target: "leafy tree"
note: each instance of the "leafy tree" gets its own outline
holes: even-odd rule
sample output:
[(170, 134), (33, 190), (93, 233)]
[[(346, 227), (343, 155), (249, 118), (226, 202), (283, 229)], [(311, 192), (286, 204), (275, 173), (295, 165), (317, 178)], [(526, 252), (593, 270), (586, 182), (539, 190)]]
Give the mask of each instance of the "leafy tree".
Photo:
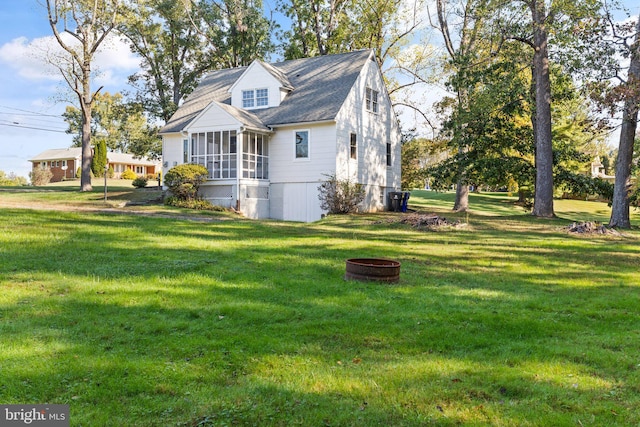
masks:
[(350, 0), (293, 0), (287, 1), (279, 0), (277, 4), (279, 10), (285, 14), (292, 22), (292, 29), (283, 33), (287, 40), (284, 53), (287, 59), (301, 58), (345, 52), (341, 42), (348, 28), (349, 23), (346, 19), (348, 9), (350, 5)]
[[(455, 99), (452, 107), (456, 110), (447, 125), (451, 142), (456, 148), (458, 152), (456, 157), (460, 160), (465, 156), (465, 152), (468, 148), (465, 141), (469, 140), (469, 128), (466, 120), (472, 118), (468, 113), (470, 100), (473, 95), (474, 83), (469, 74), (477, 63), (484, 62), (482, 58), (483, 53), (492, 52), (492, 47), (483, 42), (482, 33), (483, 27), (487, 18), (488, 2), (484, 0), (466, 0), (459, 5), (447, 0), (436, 0), (437, 21), (436, 29), (441, 33), (449, 60), (448, 62), (450, 74), (449, 86), (455, 93)], [(464, 161), (458, 161), (455, 173), (456, 195), (453, 211), (464, 211), (468, 210), (469, 182)], [(451, 30), (450, 20), (460, 22), (457, 33), (452, 35)], [(450, 5), (454, 12), (450, 14)]]
[(611, 216), (608, 225), (612, 227), (631, 228), (629, 212), (631, 202), (636, 204), (638, 199), (637, 190), (633, 192), (632, 181), (632, 171), (634, 163), (634, 143), (638, 122), (638, 111), (640, 107), (640, 15), (636, 20), (635, 39), (631, 45), (626, 45), (630, 58), (630, 63), (627, 80), (619, 87), (618, 92), (622, 94), (622, 98), (624, 103), (621, 132), (615, 169), (615, 182)]
[(275, 48), (271, 38), (275, 23), (264, 16), (262, 0), (203, 0), (197, 1), (191, 0), (192, 9), (200, 20), (194, 22), (197, 27), (202, 29), (202, 33), (213, 50), (216, 65), (226, 68), (231, 68), (248, 65), (254, 60), (266, 58)]
[(567, 68), (586, 69), (587, 62), (581, 63), (576, 58), (584, 56), (569, 56), (563, 53), (570, 51), (574, 52), (589, 45), (590, 42), (602, 34), (601, 16), (601, 2), (597, 0), (561, 0), (550, 2), (539, 0), (504, 1), (501, 7), (497, 9), (496, 20), (506, 41), (511, 40), (523, 43), (530, 48), (532, 83), (531, 90), (535, 105), (531, 117), (534, 133), (536, 176), (533, 215), (541, 217), (554, 217), (553, 202), (554, 181), (553, 176), (553, 158), (551, 90), (551, 59), (553, 58)]
[[(113, 95), (107, 92), (95, 94), (91, 124), (91, 132), (93, 139), (105, 140), (108, 150), (113, 151), (131, 153), (139, 157), (148, 157), (152, 159), (161, 159), (161, 140), (157, 135), (158, 126), (150, 125), (139, 103), (125, 103), (120, 92)], [(81, 146), (81, 137), (79, 130), (82, 124), (82, 116), (81, 111), (74, 107), (68, 106), (63, 116), (68, 125), (67, 133), (75, 134), (73, 139), (76, 146)]]
[(142, 70), (130, 77), (130, 83), (137, 89), (136, 100), (143, 104), (145, 110), (154, 116), (167, 121), (175, 111), (182, 97), (190, 92), (197, 86), (199, 79), (205, 71), (214, 68), (214, 64), (210, 58), (212, 49), (206, 46), (206, 42), (198, 33), (191, 21), (185, 3), (168, 0), (143, 0), (135, 2), (130, 2), (125, 12), (125, 17), (118, 29), (129, 41), (131, 50), (142, 58), (141, 66)]
[[(82, 126), (81, 130), (82, 140), (81, 191), (91, 191), (91, 128), (92, 106), (96, 94), (100, 89), (94, 92), (91, 88), (92, 70), (93, 59), (96, 52), (116, 25), (120, 6), (120, 0), (46, 0), (49, 24), (58, 43), (66, 53), (64, 57), (55, 59), (51, 57), (49, 62), (57, 67), (69, 87), (76, 95), (82, 116)], [(62, 37), (64, 33), (72, 37), (72, 44)]]
[(4, 171), (0, 170), (0, 186), (23, 186), (27, 185), (27, 181), (25, 177), (17, 176), (15, 173), (11, 172), (7, 175)]
[(402, 152), (401, 161), (402, 165), (401, 184), (402, 189), (424, 188), (427, 179), (426, 166), (428, 162), (431, 143), (433, 142), (422, 138), (415, 138), (403, 143), (401, 148)]
[(289, 1), (278, 0), (278, 10), (291, 19), (291, 28), (279, 33), (285, 59), (292, 59), (345, 52), (360, 49), (372, 49), (381, 67), (394, 108), (399, 112), (409, 111), (423, 123), (433, 128), (424, 100), (417, 95), (419, 87), (425, 87), (435, 81), (434, 73), (437, 54), (427, 41), (426, 26), (422, 20), (420, 12), (426, 8), (426, 0), (416, 0), (409, 2), (402, 0), (314, 0), (310, 1), (294, 0)]
[(144, 106), (145, 111), (165, 121), (169, 120), (183, 98), (194, 90), (203, 75), (209, 70), (246, 65), (256, 58), (262, 59), (272, 50), (271, 35), (272, 23), (262, 15), (262, 1), (238, 0), (186, 0), (178, 2), (171, 0), (141, 0), (129, 3), (126, 16), (119, 28), (129, 41), (131, 50), (142, 58), (142, 71), (130, 77), (130, 81), (137, 90), (136, 100)]

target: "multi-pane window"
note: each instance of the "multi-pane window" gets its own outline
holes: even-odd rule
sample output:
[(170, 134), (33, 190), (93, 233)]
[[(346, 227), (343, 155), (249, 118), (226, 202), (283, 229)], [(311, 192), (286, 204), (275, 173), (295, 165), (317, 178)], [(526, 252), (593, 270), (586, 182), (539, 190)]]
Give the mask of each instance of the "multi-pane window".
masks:
[(237, 177), (237, 136), (236, 131), (218, 131), (214, 132), (198, 133), (191, 135), (191, 163), (196, 164), (200, 164), (208, 169), (208, 179), (224, 179)]
[(350, 158), (353, 159), (357, 159), (357, 135), (354, 133), (350, 133)]
[(309, 131), (295, 131), (295, 159), (309, 159)]
[(378, 105), (378, 93), (379, 92), (367, 87), (365, 93), (365, 100), (366, 110), (377, 114), (379, 110)]
[(264, 106), (268, 106), (268, 89), (257, 89), (256, 92), (256, 106), (259, 107)]
[(243, 90), (242, 93), (242, 107), (245, 108), (252, 108), (255, 106), (254, 91), (252, 90)]
[(261, 134), (250, 132), (243, 135), (243, 178), (262, 179), (268, 179), (268, 144), (267, 137)]
[(242, 90), (242, 108), (248, 108), (261, 107), (268, 106), (268, 89), (259, 89), (253, 90)]

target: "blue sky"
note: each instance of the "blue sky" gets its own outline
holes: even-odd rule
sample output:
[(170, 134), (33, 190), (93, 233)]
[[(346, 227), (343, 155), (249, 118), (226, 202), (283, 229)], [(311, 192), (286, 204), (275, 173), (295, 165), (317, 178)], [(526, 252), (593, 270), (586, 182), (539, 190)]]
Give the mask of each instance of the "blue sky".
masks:
[[(4, 0), (0, 5), (0, 112), (0, 170), (26, 177), (32, 166), (28, 160), (46, 149), (69, 147), (72, 143), (72, 136), (65, 133), (66, 125), (61, 116), (72, 97), (55, 70), (49, 68), (41, 58), (47, 48), (56, 47), (46, 16), (46, 9), (36, 0)], [(129, 51), (128, 46), (112, 40), (111, 49), (100, 54), (97, 60), (101, 73), (94, 84), (94, 89), (104, 84), (104, 91), (115, 92), (125, 88), (127, 76), (135, 71), (139, 62)]]
[[(46, 149), (69, 147), (72, 143), (72, 136), (65, 133), (66, 125), (61, 116), (65, 108), (73, 98), (55, 70), (50, 69), (42, 59), (45, 51), (58, 45), (53, 41), (45, 10), (38, 0), (2, 0), (0, 4), (0, 158), (0, 170), (26, 177), (31, 169), (30, 159)], [(139, 62), (125, 44), (114, 38), (106, 49), (96, 57), (96, 64), (100, 71), (92, 87), (104, 86), (103, 90), (113, 93), (127, 89), (127, 77), (137, 70)], [(633, 15), (637, 15), (640, 7), (637, 0), (625, 0)], [(267, 8), (276, 1), (269, 0), (264, 2)]]

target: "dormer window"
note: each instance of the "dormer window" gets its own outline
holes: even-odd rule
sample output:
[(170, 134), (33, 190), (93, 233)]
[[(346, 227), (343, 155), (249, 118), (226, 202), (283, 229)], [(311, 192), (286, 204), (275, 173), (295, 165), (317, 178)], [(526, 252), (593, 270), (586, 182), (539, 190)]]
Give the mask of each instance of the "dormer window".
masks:
[(243, 90), (242, 93), (242, 104), (243, 108), (253, 108), (255, 105), (254, 90)]
[(262, 89), (242, 90), (242, 108), (249, 109), (259, 107), (267, 107), (269, 103), (269, 99), (268, 88)]
[(268, 106), (268, 89), (257, 89), (256, 92), (256, 106), (259, 107), (264, 106)]

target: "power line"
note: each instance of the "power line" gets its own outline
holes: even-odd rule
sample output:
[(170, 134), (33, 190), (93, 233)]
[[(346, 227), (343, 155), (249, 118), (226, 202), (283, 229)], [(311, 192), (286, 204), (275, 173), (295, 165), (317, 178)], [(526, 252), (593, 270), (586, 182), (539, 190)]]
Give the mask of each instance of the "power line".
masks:
[(0, 123), (0, 126), (4, 126), (21, 128), (37, 130), (44, 131), (61, 133), (65, 133), (67, 132), (63, 130), (49, 129), (39, 127), (31, 126), (27, 126), (21, 125), (17, 123)]
[(34, 122), (39, 125), (43, 124), (60, 125), (65, 125), (64, 119), (60, 118), (56, 120), (52, 118), (40, 117), (35, 117), (31, 115), (20, 113), (4, 112), (0, 111), (0, 116), (10, 116), (10, 120), (0, 119), (2, 121), (11, 121), (14, 125), (17, 121), (21, 122), (19, 124), (27, 125), (31, 125), (34, 123), (22, 123), (25, 122)]
[(11, 107), (0, 105), (0, 108), (4, 108), (6, 109), (24, 112), (29, 113), (40, 116), (55, 117), (60, 119), (61, 115), (55, 115), (42, 113), (33, 111), (27, 110)]

